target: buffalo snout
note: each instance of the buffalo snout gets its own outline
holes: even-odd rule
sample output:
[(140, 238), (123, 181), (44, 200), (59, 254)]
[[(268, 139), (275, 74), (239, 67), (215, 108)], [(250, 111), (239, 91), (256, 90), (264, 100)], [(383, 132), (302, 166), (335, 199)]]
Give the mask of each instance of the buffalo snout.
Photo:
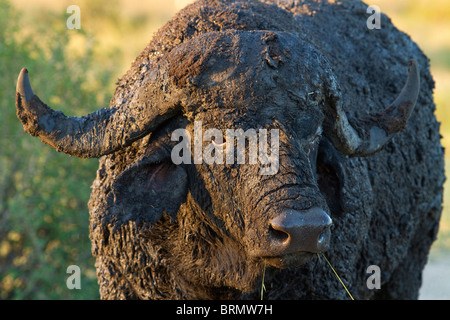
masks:
[(326, 212), (318, 207), (314, 207), (306, 211), (299, 211), (288, 209), (271, 221), (270, 226), (274, 241), (279, 248), (282, 254), (287, 254), (299, 252), (304, 252), (319, 253), (327, 250), (330, 238), (330, 228), (332, 224), (332, 220)]
[(322, 209), (318, 207), (314, 207), (303, 211), (291, 209), (285, 209), (277, 216), (270, 221), (269, 226), (269, 237), (267, 238), (268, 244), (262, 246), (258, 251), (258, 255), (271, 265), (281, 268), (301, 265), (307, 262), (316, 253), (324, 252), (328, 249), (330, 241), (332, 220), (328, 214)]

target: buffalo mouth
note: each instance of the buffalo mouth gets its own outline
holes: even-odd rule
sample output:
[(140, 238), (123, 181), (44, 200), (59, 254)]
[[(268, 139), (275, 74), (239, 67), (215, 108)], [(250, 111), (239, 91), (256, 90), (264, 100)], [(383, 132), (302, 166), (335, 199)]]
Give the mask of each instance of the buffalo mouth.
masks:
[(267, 256), (262, 258), (266, 264), (277, 268), (282, 269), (289, 267), (297, 267), (306, 264), (316, 254), (311, 252), (294, 252), (296, 253), (291, 253), (283, 255), (277, 256)]

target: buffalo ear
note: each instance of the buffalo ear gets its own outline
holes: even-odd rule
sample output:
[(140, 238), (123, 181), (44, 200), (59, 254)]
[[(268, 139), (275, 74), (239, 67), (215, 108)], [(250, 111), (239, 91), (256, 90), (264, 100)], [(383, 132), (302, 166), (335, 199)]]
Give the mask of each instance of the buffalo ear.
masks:
[(112, 199), (113, 203), (110, 203), (113, 217), (109, 218), (117, 219), (116, 222), (125, 224), (129, 221), (135, 221), (138, 226), (141, 223), (152, 224), (160, 220), (164, 213), (171, 217), (171, 221), (175, 218), (181, 204), (185, 201), (188, 190), (188, 179), (187, 174), (183, 167), (175, 165), (168, 159), (158, 162), (148, 158), (142, 160), (128, 168), (118, 176), (112, 187)]

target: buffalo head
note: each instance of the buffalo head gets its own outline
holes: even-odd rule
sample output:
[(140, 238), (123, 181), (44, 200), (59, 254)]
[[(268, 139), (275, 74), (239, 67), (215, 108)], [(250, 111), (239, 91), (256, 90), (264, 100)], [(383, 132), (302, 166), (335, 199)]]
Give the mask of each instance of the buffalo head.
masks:
[[(202, 246), (210, 246), (208, 262), (214, 264), (214, 256), (241, 256), (236, 260), (244, 264), (266, 262), (276, 268), (304, 264), (313, 254), (327, 250), (331, 236), (330, 202), (325, 187), (320, 182), (320, 163), (332, 163), (339, 179), (339, 156), (369, 156), (381, 150), (392, 137), (404, 127), (415, 105), (419, 89), (419, 72), (415, 60), (410, 62), (406, 84), (396, 100), (380, 114), (368, 114), (363, 120), (347, 117), (338, 79), (327, 59), (310, 44), (290, 33), (262, 31), (233, 31), (205, 33), (182, 43), (166, 54), (152, 57), (150, 68), (136, 73), (138, 86), (130, 84), (126, 98), (118, 90), (109, 107), (79, 118), (69, 117), (48, 107), (32, 92), (26, 68), (20, 73), (17, 85), (16, 106), (25, 130), (59, 151), (82, 158), (97, 157), (119, 153), (136, 142), (145, 139), (144, 149), (130, 156), (124, 169), (112, 175), (101, 212), (96, 213), (104, 225), (113, 225), (111, 232), (132, 221), (138, 225), (155, 226), (147, 229), (148, 234), (158, 233), (162, 241), (181, 241), (179, 252), (173, 256), (184, 254), (194, 260), (201, 256)], [(279, 147), (277, 172), (272, 175), (261, 175), (262, 163), (213, 163), (197, 162), (174, 164), (170, 153), (179, 141), (171, 138), (174, 130), (182, 128), (195, 137), (195, 122), (202, 124), (202, 130), (215, 129), (222, 141), (212, 141), (217, 148), (207, 150), (203, 144), (203, 153), (218, 152), (220, 144), (226, 143), (226, 129), (259, 130), (278, 130)], [(175, 223), (177, 227), (168, 227), (172, 233), (164, 239), (164, 227)], [(213, 273), (228, 266), (216, 262)]]

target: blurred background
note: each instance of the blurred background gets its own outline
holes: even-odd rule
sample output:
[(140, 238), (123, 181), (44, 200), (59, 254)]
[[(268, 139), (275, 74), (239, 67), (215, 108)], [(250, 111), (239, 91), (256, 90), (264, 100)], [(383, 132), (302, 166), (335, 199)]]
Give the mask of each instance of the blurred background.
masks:
[[(0, 0), (0, 112), (0, 299), (98, 299), (99, 295), (93, 258), (90, 251), (88, 202), (91, 184), (95, 177), (98, 161), (94, 159), (83, 160), (60, 154), (24, 133), (15, 111), (15, 85), (19, 71), (26, 66), (30, 71), (33, 86), (43, 101), (68, 115), (80, 116), (109, 105), (117, 79), (127, 71), (133, 60), (147, 44), (156, 30), (191, 0), (99, 0), (95, 1), (81, 0), (58, 1), (44, 0)], [(446, 0), (367, 0), (367, 5), (378, 5), (383, 13), (387, 14), (398, 28), (407, 33), (416, 41), (431, 60), (431, 68), (436, 82), (435, 97), (438, 119), (441, 123), (442, 144), (449, 150), (450, 141), (450, 2)], [(450, 299), (450, 230), (450, 188), (446, 186), (443, 213), (438, 238), (433, 246), (420, 295), (421, 299)], [(74, 264), (81, 268), (81, 290), (69, 290), (66, 285), (67, 267)], [(66, 22), (70, 14), (66, 13), (67, 6), (77, 4), (81, 10), (81, 30), (67, 30)]]

